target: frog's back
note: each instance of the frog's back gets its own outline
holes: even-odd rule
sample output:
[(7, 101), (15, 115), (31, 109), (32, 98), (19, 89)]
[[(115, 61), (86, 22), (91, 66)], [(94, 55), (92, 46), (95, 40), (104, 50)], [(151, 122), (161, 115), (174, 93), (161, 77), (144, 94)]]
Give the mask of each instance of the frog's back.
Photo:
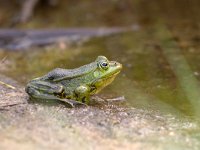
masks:
[(67, 69), (57, 68), (51, 71), (47, 74), (40, 78), (43, 80), (47, 80), (58, 81), (66, 79), (69, 79), (81, 76), (90, 72), (96, 69), (96, 67), (95, 63), (92, 63), (85, 65), (78, 68), (72, 69)]

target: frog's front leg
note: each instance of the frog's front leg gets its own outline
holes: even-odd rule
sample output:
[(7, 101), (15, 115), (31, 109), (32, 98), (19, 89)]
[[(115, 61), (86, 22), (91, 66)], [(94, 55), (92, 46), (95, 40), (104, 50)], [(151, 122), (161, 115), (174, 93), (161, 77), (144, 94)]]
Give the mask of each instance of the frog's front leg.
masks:
[(64, 87), (62, 85), (58, 84), (50, 83), (43, 81), (40, 81), (36, 82), (32, 82), (28, 83), (28, 84), (26, 88), (26, 92), (30, 95), (30, 97), (35, 99), (52, 100), (57, 100), (65, 102), (71, 106), (69, 107), (75, 107), (77, 105), (85, 105), (82, 103), (74, 100), (63, 98), (59, 98), (62, 97), (64, 94)]
[(90, 103), (89, 102), (90, 87), (89, 87), (86, 85), (80, 85), (82, 86), (78, 86), (75, 90), (75, 94), (77, 98), (77, 100), (86, 104)]

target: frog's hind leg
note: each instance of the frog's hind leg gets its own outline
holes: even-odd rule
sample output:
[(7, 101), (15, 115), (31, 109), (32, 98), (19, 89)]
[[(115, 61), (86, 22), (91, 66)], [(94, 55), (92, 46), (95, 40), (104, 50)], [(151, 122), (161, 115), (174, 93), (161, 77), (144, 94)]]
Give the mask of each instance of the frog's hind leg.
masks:
[(53, 95), (42, 93), (41, 93), (36, 89), (32, 87), (28, 87), (27, 86), (26, 91), (30, 96), (30, 97), (34, 99), (49, 100), (55, 100), (62, 101), (69, 105), (69, 106), (73, 108), (74, 107), (78, 105), (85, 105), (85, 104), (74, 100), (68, 99), (62, 99)]

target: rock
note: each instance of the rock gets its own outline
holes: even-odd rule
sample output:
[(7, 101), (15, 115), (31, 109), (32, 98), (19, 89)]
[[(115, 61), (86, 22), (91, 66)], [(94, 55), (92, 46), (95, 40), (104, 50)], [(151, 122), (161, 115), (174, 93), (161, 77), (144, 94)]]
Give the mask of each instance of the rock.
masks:
[(19, 86), (16, 82), (11, 79), (4, 76), (0, 75), (0, 110), (5, 110), (10, 108), (8, 107), (14, 107), (18, 105), (24, 105), (28, 102), (26, 102), (23, 88)]
[(184, 149), (198, 149), (199, 146), (197, 140), (188, 134), (183, 133), (196, 130), (196, 124), (187, 120), (178, 119), (172, 115), (164, 115), (157, 112), (129, 107), (112, 103), (85, 107), (81, 107), (72, 109), (67, 107), (61, 103), (57, 102), (53, 103), (47, 103), (29, 102), (23, 87), (16, 82), (4, 76), (0, 76), (0, 80), (17, 88), (13, 89), (4, 85), (0, 85), (0, 149), (66, 149), (70, 150), (77, 149), (123, 149), (136, 149), (134, 150), (145, 149), (151, 150), (158, 149), (173, 149), (177, 148)]

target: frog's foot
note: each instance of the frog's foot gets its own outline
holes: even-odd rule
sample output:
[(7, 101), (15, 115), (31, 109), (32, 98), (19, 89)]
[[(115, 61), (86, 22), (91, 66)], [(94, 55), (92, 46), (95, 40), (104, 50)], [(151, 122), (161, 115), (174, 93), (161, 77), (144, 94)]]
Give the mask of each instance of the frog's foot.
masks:
[(98, 96), (94, 95), (90, 97), (90, 104), (92, 105), (96, 105), (107, 104), (107, 102), (105, 101), (106, 100)]
[(92, 96), (91, 97), (91, 101), (94, 101), (100, 103), (105, 102), (105, 99), (102, 98), (98, 96), (94, 95)]
[(87, 104), (77, 101), (70, 99), (60, 99), (59, 97), (59, 100), (64, 102), (70, 105), (70, 107), (74, 108), (78, 106), (89, 106)]

